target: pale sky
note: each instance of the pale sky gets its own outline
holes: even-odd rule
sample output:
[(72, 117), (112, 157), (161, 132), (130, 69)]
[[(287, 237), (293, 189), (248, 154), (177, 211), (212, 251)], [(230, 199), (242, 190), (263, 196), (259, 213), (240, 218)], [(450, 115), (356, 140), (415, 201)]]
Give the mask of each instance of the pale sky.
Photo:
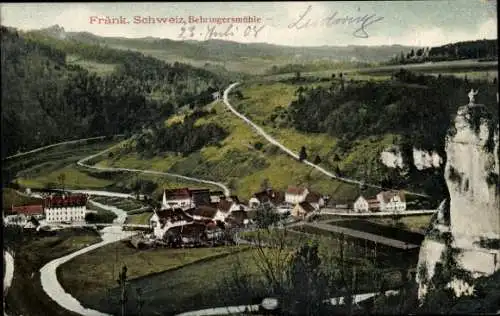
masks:
[[(489, 39), (497, 39), (497, 24), (496, 1), (488, 0), (460, 0), (446, 1), (418, 1), (278, 2), (220, 2), (202, 3), (198, 2), (130, 3), (47, 3), (1, 4), (1, 24), (26, 30), (43, 28), (58, 24), (68, 31), (85, 31), (104, 36), (143, 37), (147, 36), (179, 40), (182, 27), (194, 27), (191, 40), (204, 40), (210, 32), (208, 27), (215, 26), (216, 33), (224, 33), (231, 24), (154, 24), (136, 23), (137, 17), (158, 18), (181, 17), (188, 23), (189, 16), (218, 17), (235, 17), (254, 16), (262, 19), (262, 23), (241, 24), (233, 25), (232, 34), (221, 39), (243, 42), (262, 42), (276, 44), (298, 46), (345, 45), (390, 45), (395, 44), (419, 46), (432, 46), (466, 40)], [(91, 23), (91, 17), (102, 18), (120, 18), (129, 24), (105, 24)], [(327, 25), (320, 23), (316, 26), (303, 27), (306, 21), (323, 21), (330, 16)], [(245, 36), (246, 27), (256, 27), (260, 30), (256, 37), (251, 33)], [(351, 18), (351, 23), (346, 23), (345, 17)], [(186, 30), (184, 36), (190, 36), (190, 31)], [(294, 25), (302, 14), (304, 18)]]

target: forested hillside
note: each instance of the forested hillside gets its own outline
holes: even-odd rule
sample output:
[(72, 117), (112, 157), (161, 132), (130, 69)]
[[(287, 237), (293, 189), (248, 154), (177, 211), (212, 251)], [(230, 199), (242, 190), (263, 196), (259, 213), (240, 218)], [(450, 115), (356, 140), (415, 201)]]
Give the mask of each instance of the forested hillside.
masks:
[[(445, 136), (459, 107), (468, 103), (467, 92), (472, 88), (480, 90), (476, 102), (486, 105), (493, 117), (492, 122), (498, 122), (497, 85), (491, 82), (472, 82), (454, 77), (418, 75), (404, 70), (394, 75), (393, 80), (384, 82), (343, 82), (341, 78), (327, 87), (305, 88), (301, 87), (297, 89), (297, 99), (291, 103), (287, 113), (280, 115), (289, 118), (290, 124), (299, 131), (311, 133), (326, 133), (339, 139), (337, 152), (340, 160), (347, 157), (356, 140), (392, 134), (402, 136), (400, 143), (404, 161), (413, 162), (412, 149), (416, 148), (426, 150), (436, 150), (442, 157), (446, 157), (444, 150)], [(388, 185), (401, 186), (410, 183), (422, 183), (426, 192), (431, 192), (439, 195), (442, 188), (442, 170), (437, 173), (433, 171), (417, 172), (412, 162), (404, 178), (395, 173), (390, 176)], [(353, 170), (342, 171), (352, 176), (379, 176), (371, 169), (376, 166), (362, 165)]]
[[(2, 93), (2, 134), (5, 140), (2, 147), (2, 157), (61, 140), (131, 132), (173, 113), (178, 107), (211, 101), (211, 92), (221, 88), (227, 84), (226, 80), (208, 71), (179, 63), (169, 64), (135, 52), (116, 50), (78, 42), (61, 40), (39, 34), (21, 35), (15, 30), (2, 27), (1, 55)], [(66, 63), (66, 54), (76, 54), (82, 58), (98, 62), (119, 64), (109, 76), (99, 76), (80, 67)]]

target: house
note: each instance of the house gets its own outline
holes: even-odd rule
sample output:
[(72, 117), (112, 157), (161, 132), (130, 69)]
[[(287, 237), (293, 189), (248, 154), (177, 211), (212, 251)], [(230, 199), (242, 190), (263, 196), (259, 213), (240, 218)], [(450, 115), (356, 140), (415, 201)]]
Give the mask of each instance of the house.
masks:
[(231, 199), (228, 200), (224, 198), (217, 205), (217, 209), (224, 213), (226, 217), (232, 213), (232, 212), (239, 211), (244, 211), (248, 210), (246, 206), (237, 202), (237, 200)]
[(163, 239), (166, 233), (170, 228), (187, 224), (193, 221), (193, 217), (189, 215), (183, 210), (180, 208), (172, 208), (174, 209), (155, 210), (153, 214), (150, 219), (150, 225), (153, 230), (153, 235), (158, 239)]
[(5, 215), (4, 218), (4, 223), (7, 227), (7, 225), (12, 225), (25, 226), (28, 222), (28, 217), (24, 214), (20, 213), (20, 214), (9, 215)]
[(43, 205), (25, 205), (23, 206), (12, 206), (11, 208), (11, 212), (17, 214), (22, 214), (27, 217), (28, 220), (31, 216), (37, 219), (41, 219), (43, 217), (44, 213)]
[(164, 190), (163, 198), (162, 203), (162, 209), (173, 208), (177, 208), (188, 209), (193, 207), (190, 190), (187, 188), (180, 188), (177, 189)]
[(72, 195), (52, 195), (48, 197), (43, 200), (46, 220), (47, 223), (69, 222), (80, 221), (84, 221), (86, 212), (86, 206), (88, 198), (87, 195), (81, 194), (76, 194)]
[(362, 213), (367, 212), (375, 212), (380, 210), (380, 205), (379, 200), (375, 197), (367, 198), (363, 198), (365, 197), (361, 196), (354, 202), (353, 207), (354, 211)]
[(285, 202), (294, 205), (305, 201), (306, 197), (309, 193), (309, 190), (306, 188), (295, 187), (291, 186), (290, 188), (289, 186), (285, 194)]
[(218, 220), (223, 221), (225, 218), (225, 214), (223, 213), (217, 208), (212, 205), (212, 206), (205, 205), (201, 205), (194, 208), (187, 210), (186, 213), (190, 215), (195, 220), (207, 220), (216, 221)]
[(304, 219), (306, 215), (310, 213), (315, 211), (315, 208), (309, 203), (304, 201), (297, 204), (293, 209), (291, 215), (295, 218), (297, 218)]
[(206, 225), (206, 231), (205, 229), (206, 237), (207, 239), (212, 241), (219, 240), (223, 239), (225, 236), (225, 232), (223, 228), (222, 228), (218, 225), (212, 222), (207, 224)]
[(232, 227), (244, 227), (248, 225), (249, 223), (249, 219), (248, 212), (247, 212), (243, 210), (237, 210), (232, 212), (231, 212), (226, 219), (226, 223), (227, 223)]
[(363, 196), (359, 196), (357, 200), (354, 202), (353, 207), (354, 211), (362, 213), (363, 212), (368, 212), (369, 204), (368, 206), (368, 201)]
[(261, 206), (277, 207), (285, 202), (285, 195), (281, 192), (270, 189), (265, 190), (257, 193), (255, 193), (249, 201), (248, 205), (251, 209), (255, 209)]
[(348, 200), (341, 199), (337, 199), (335, 200), (328, 200), (327, 207), (336, 209), (341, 210), (347, 210), (354, 207), (352, 201)]
[(309, 192), (306, 197), (304, 202), (308, 202), (310, 204), (317, 210), (325, 206), (325, 201), (321, 195), (317, 193), (313, 192)]
[(405, 197), (404, 192), (400, 191), (384, 191), (379, 193), (376, 197), (380, 204), (380, 210), (385, 212), (396, 211), (402, 211), (406, 210), (406, 201)]
[(167, 231), (164, 237), (170, 241), (175, 241), (180, 242), (185, 245), (192, 245), (200, 243), (206, 238), (206, 224), (199, 222), (191, 222), (183, 225), (179, 225), (171, 228)]
[(224, 193), (221, 191), (212, 191), (214, 192), (210, 192), (210, 195), (211, 203), (218, 203), (221, 199), (225, 197)]
[(380, 203), (377, 198), (372, 198), (367, 200), (368, 204), (368, 210), (371, 212), (376, 212), (380, 211)]
[(210, 205), (211, 203), (211, 194), (209, 189), (188, 189), (190, 193), (192, 206), (193, 207), (201, 205)]

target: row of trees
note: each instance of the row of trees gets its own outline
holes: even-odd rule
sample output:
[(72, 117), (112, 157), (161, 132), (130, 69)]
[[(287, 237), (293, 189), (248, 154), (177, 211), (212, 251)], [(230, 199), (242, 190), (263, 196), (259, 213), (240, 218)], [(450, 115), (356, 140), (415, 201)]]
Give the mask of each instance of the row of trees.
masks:
[(401, 52), (401, 54), (392, 58), (388, 63), (391, 64), (399, 64), (418, 63), (432, 61), (446, 61), (466, 59), (473, 59), (494, 60), (498, 60), (498, 45), (496, 40), (488, 40), (485, 39), (481, 40), (460, 42), (429, 48), (430, 47), (424, 48), (412, 49), (408, 52)]

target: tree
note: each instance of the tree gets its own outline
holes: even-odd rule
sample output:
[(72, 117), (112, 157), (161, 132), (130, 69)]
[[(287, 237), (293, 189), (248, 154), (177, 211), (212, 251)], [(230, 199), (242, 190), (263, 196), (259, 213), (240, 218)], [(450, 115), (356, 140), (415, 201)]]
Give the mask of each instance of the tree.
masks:
[(63, 193), (65, 188), (64, 186), (66, 177), (65, 173), (60, 173), (62, 174), (59, 174), (57, 178), (60, 184), (63, 191)]
[(299, 161), (302, 161), (307, 159), (307, 155), (305, 146), (302, 146), (299, 154)]
[(278, 213), (273, 208), (266, 205), (261, 205), (257, 210), (255, 216), (255, 223), (256, 221), (258, 227), (267, 229), (271, 226), (279, 222), (280, 218)]
[(316, 165), (320, 164), (321, 163), (321, 159), (320, 159), (319, 155), (316, 155), (316, 156), (313, 163)]
[(327, 279), (321, 270), (321, 260), (318, 249), (318, 245), (316, 242), (311, 244), (307, 243), (302, 245), (299, 249), (293, 256), (290, 262), (288, 273), (290, 282), (290, 287), (286, 296), (282, 297), (285, 304), (285, 308), (294, 314), (303, 315), (316, 315), (323, 314), (324, 309), (324, 305), (323, 301), (328, 298), (327, 292), (328, 284)]

